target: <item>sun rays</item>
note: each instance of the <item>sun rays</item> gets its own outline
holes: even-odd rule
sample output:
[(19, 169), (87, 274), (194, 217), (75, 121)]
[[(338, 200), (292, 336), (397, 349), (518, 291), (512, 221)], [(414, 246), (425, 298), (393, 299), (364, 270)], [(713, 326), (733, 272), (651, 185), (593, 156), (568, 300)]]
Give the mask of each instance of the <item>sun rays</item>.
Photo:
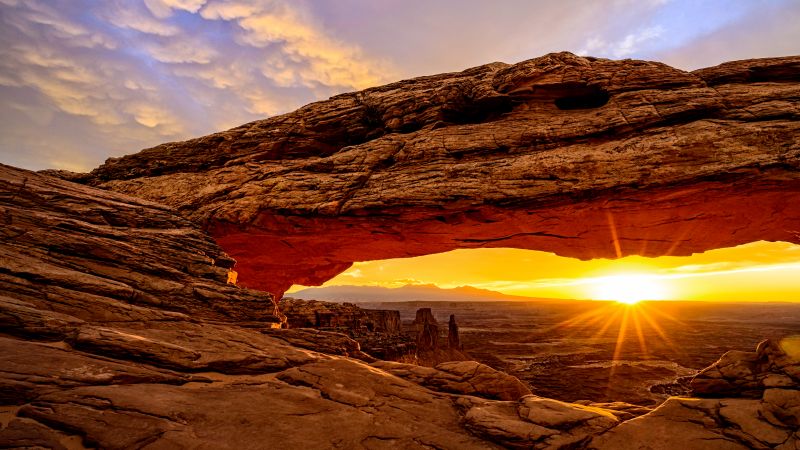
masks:
[(614, 300), (621, 303), (630, 304), (634, 304), (644, 300), (662, 300), (669, 297), (669, 290), (667, 284), (655, 277), (642, 274), (623, 274), (611, 276), (594, 278), (587, 285), (590, 297), (594, 299), (603, 300)]
[[(625, 359), (626, 351), (638, 351), (645, 359), (651, 357), (650, 349), (654, 343), (659, 343), (676, 353), (681, 352), (659, 323), (665, 321), (680, 323), (677, 319), (659, 309), (657, 304), (645, 301), (629, 303), (617, 301), (613, 303), (606, 303), (598, 307), (561, 322), (550, 329), (558, 329), (577, 335), (582, 335), (591, 333), (590, 342), (599, 343), (608, 339), (614, 344), (612, 361), (620, 361)], [(631, 349), (626, 348), (631, 345)]]

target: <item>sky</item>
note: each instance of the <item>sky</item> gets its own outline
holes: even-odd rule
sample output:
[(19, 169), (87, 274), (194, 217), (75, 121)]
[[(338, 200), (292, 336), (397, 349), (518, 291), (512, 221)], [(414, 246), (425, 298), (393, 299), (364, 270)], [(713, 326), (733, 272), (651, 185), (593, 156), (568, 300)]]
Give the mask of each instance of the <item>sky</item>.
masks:
[(285, 112), (332, 95), (415, 76), (460, 70), (493, 61), (516, 62), (560, 50), (602, 57), (658, 60), (688, 70), (735, 59), (800, 54), (800, 1), (794, 0), (619, 0), (597, 1), (569, 0), (544, 1), (422, 0), (0, 0), (0, 162), (30, 169), (59, 168), (86, 172), (110, 157), (131, 153), (160, 143), (199, 136)]
[[(316, 0), (0, 0), (0, 163), (36, 170), (50, 168), (87, 172), (109, 157), (132, 153), (157, 144), (200, 136), (296, 109), (305, 104), (341, 93), (422, 75), (460, 70), (495, 61), (513, 63), (559, 50), (600, 57), (658, 60), (688, 71), (730, 60), (800, 54), (800, 0), (553, 0)], [(789, 286), (798, 275), (797, 247), (759, 242), (743, 249), (723, 249), (690, 258), (580, 262), (537, 252), (502, 249), (459, 251), (416, 259), (361, 263), (331, 282), (394, 285), (405, 279), (448, 286), (471, 284), (516, 294), (581, 298), (610, 296), (606, 284), (638, 286), (660, 297), (800, 299), (800, 287)], [(607, 277), (642, 272), (650, 279), (612, 279)]]
[[(782, 242), (755, 242), (741, 246), (714, 250), (686, 257), (666, 257), (650, 258), (631, 256), (616, 260), (600, 259), (581, 261), (543, 252), (507, 248), (465, 249), (420, 257), (355, 263), (351, 268), (327, 282), (323, 286), (343, 285), (397, 287), (412, 284), (431, 284), (448, 289), (467, 285), (514, 295), (542, 298), (605, 300), (688, 300), (711, 301), (800, 301), (800, 246)], [(304, 288), (296, 285), (290, 293)]]

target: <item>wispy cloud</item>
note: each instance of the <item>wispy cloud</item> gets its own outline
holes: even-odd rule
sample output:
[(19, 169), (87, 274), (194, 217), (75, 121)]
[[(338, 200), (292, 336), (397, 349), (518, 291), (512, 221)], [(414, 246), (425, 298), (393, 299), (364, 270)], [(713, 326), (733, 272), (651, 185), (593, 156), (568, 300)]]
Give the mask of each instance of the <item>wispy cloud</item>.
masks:
[(174, 11), (185, 11), (193, 13), (198, 12), (201, 7), (206, 4), (206, 0), (144, 0), (145, 4), (152, 14), (158, 18), (162, 19), (170, 17)]
[(359, 269), (351, 269), (339, 275), (345, 277), (360, 278), (364, 277), (364, 276), (363, 272)]
[(593, 37), (587, 40), (583, 47), (576, 52), (580, 55), (603, 56), (609, 56), (615, 58), (620, 58), (627, 57), (637, 52), (643, 43), (660, 38), (664, 33), (664, 28), (659, 25), (644, 28), (632, 33), (625, 35), (621, 40), (609, 42), (599, 37)]
[(260, 67), (261, 73), (281, 86), (299, 86), (314, 87), (319, 84), (331, 86), (349, 86), (360, 88), (376, 85), (387, 79), (388, 65), (375, 60), (369, 60), (356, 45), (347, 44), (330, 35), (318, 24), (310, 13), (287, 3), (269, 2), (259, 7), (251, 2), (229, 0), (209, 2), (199, 14), (206, 19), (234, 21), (242, 31), (236, 35), (238, 44), (259, 48), (267, 48), (279, 44), (279, 51), (269, 56)]

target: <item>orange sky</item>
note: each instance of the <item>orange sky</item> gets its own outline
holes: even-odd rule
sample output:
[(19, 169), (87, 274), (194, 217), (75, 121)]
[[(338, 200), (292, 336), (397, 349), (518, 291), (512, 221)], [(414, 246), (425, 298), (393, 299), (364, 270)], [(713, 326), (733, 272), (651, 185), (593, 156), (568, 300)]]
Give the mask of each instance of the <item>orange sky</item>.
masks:
[[(719, 249), (686, 257), (647, 258), (635, 256), (614, 260), (581, 261), (542, 252), (513, 249), (488, 249), (460, 250), (414, 258), (396, 259), (358, 263), (324, 285), (363, 285), (392, 287), (421, 283), (447, 288), (466, 285), (498, 291), (508, 294), (537, 297), (587, 299), (614, 299), (620, 289), (638, 289), (631, 284), (642, 285), (634, 294), (646, 299), (702, 300), (721, 301), (800, 301), (800, 246), (786, 243), (757, 242), (733, 248)], [(288, 292), (298, 290), (297, 286)]]

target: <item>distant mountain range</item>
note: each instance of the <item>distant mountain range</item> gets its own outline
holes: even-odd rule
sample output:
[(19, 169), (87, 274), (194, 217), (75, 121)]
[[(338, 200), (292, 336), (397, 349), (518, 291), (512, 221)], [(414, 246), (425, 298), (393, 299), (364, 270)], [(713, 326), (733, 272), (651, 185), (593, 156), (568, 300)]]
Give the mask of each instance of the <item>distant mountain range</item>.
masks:
[(407, 285), (396, 288), (392, 288), (372, 286), (357, 286), (345, 285), (303, 289), (294, 293), (288, 293), (284, 296), (300, 299), (345, 302), (392, 302), (425, 301), (514, 301), (556, 300), (522, 296), (508, 295), (495, 291), (466, 286), (449, 289), (444, 289), (431, 284), (423, 285)]

